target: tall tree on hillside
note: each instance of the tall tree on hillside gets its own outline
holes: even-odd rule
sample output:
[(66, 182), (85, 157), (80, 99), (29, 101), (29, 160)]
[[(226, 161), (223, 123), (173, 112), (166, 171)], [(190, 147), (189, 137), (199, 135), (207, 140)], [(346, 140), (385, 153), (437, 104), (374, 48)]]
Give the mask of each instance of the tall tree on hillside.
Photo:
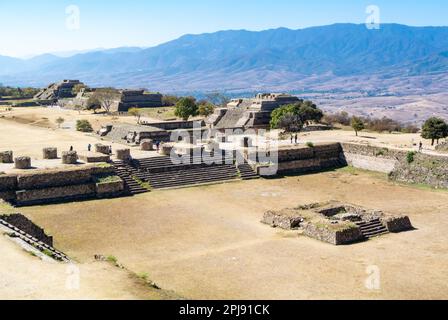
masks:
[(94, 95), (100, 102), (103, 109), (109, 114), (112, 106), (115, 101), (119, 98), (119, 94), (117, 90), (113, 88), (105, 88), (101, 89), (97, 89)]
[(353, 116), (351, 120), (351, 125), (354, 130), (356, 134), (356, 136), (358, 136), (358, 132), (363, 130), (365, 129), (365, 125), (362, 119), (357, 117)]
[(301, 119), (298, 115), (291, 113), (286, 113), (280, 117), (278, 124), (278, 128), (283, 130), (287, 133), (293, 133), (300, 132), (303, 127), (303, 123)]
[(87, 101), (85, 109), (93, 111), (95, 114), (97, 110), (101, 109), (101, 103), (98, 98), (94, 95), (92, 95)]
[(426, 121), (422, 128), (422, 138), (426, 139), (430, 139), (432, 141), (431, 145), (433, 146), (435, 141), (437, 141), (437, 145), (439, 143), (439, 139), (442, 139), (448, 137), (448, 125), (443, 119), (435, 117), (432, 117)]
[(184, 97), (179, 100), (176, 104), (175, 109), (175, 116), (179, 117), (186, 121), (192, 116), (196, 116), (198, 113), (198, 106), (197, 106), (195, 98), (191, 97)]

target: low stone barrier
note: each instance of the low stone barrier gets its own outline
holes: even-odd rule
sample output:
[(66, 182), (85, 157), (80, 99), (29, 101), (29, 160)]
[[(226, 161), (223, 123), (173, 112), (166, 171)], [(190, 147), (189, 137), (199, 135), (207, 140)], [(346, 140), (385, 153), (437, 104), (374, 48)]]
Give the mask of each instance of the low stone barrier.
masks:
[(57, 148), (44, 148), (43, 151), (43, 159), (57, 159), (58, 157)]
[(110, 154), (110, 147), (106, 145), (100, 144), (95, 144), (95, 152), (108, 155)]
[(95, 183), (87, 183), (89, 184), (75, 185), (38, 189), (16, 191), (16, 205), (20, 206), (40, 204), (52, 202), (71, 200), (88, 198), (95, 197)]
[(332, 230), (326, 227), (320, 227), (312, 223), (307, 223), (303, 226), (304, 234), (312, 238), (335, 245), (341, 245), (354, 243), (363, 239), (363, 236), (361, 232), (360, 228), (348, 228), (344, 230)]
[(100, 154), (91, 153), (87, 154), (80, 154), (79, 157), (80, 160), (86, 163), (92, 163), (109, 162), (110, 160), (110, 155)]
[(67, 151), (62, 153), (62, 163), (65, 164), (77, 164), (78, 160), (78, 156), (76, 151)]
[(23, 156), (25, 157), (16, 157), (14, 160), (16, 170), (17, 169), (30, 169), (31, 167), (31, 158), (29, 157)]
[(11, 151), (2, 151), (4, 152), (0, 152), (0, 163), (14, 163), (13, 154), (13, 152)]
[(294, 211), (288, 212), (283, 212), (267, 211), (264, 215), (261, 222), (265, 224), (269, 225), (274, 228), (280, 228), (286, 230), (294, 230), (299, 228), (301, 223), (303, 222), (303, 218), (293, 212)]
[(97, 183), (96, 186), (96, 196), (99, 198), (111, 197), (120, 195), (124, 190), (124, 182), (120, 179), (119, 181), (115, 181), (102, 183)]
[(165, 156), (170, 156), (171, 154), (171, 152), (174, 146), (172, 143), (163, 143), (162, 145), (161, 143), (159, 150), (159, 154)]

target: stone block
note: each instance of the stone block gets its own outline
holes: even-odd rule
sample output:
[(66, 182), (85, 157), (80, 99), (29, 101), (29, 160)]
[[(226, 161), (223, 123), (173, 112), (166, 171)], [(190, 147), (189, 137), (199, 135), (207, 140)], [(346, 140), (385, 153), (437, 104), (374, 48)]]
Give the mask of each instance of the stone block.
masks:
[(162, 145), (161, 143), (159, 150), (159, 154), (166, 156), (170, 156), (173, 148), (174, 147), (173, 144), (169, 143), (163, 143)]
[(23, 156), (25, 157), (16, 157), (14, 161), (16, 170), (17, 169), (30, 169), (31, 167), (31, 158), (29, 157)]
[(118, 160), (127, 161), (131, 160), (131, 156), (130, 149), (117, 149), (116, 152), (116, 156)]
[(65, 164), (76, 164), (78, 160), (78, 156), (76, 151), (68, 151), (62, 153), (62, 163)]
[(57, 148), (44, 148), (43, 151), (43, 159), (57, 159), (58, 157), (57, 152)]
[(3, 151), (5, 152), (0, 152), (0, 163), (14, 163), (13, 156), (13, 152), (11, 151)]
[(141, 148), (141, 150), (146, 151), (150, 151), (154, 150), (154, 145), (153, 140), (149, 139), (144, 139), (146, 140), (142, 140), (140, 144)]

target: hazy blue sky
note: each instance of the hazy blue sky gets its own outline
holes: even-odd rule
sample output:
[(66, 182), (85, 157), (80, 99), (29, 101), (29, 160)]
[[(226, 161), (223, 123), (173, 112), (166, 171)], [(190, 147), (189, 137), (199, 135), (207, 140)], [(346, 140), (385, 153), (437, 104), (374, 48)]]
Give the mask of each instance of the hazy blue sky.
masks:
[[(286, 27), (294, 29), (343, 22), (364, 23), (367, 16), (366, 12), (367, 5), (377, 5), (381, 11), (381, 22), (392, 22), (418, 26), (429, 25), (448, 25), (448, 0), (313, 0), (142, 0), (128, 0), (124, 1), (112, 0), (0, 0), (0, 55), (22, 56), (47, 52), (79, 50), (98, 48), (110, 48), (122, 46), (151, 46), (174, 39), (186, 33), (194, 34), (232, 29), (260, 30), (281, 27)], [(79, 9), (79, 29), (76, 25), (75, 11), (65, 12), (69, 5), (76, 5)]]

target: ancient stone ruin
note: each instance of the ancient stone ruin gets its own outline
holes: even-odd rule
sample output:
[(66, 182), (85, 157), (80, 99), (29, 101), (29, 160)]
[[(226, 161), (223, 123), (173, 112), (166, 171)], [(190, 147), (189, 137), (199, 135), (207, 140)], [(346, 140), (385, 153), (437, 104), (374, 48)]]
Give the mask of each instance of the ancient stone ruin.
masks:
[(146, 151), (150, 151), (154, 150), (153, 144), (153, 140), (149, 139), (144, 139), (146, 140), (142, 140), (140, 144), (141, 148), (141, 150)]
[(261, 222), (275, 228), (279, 228), (287, 230), (302, 230), (303, 234), (318, 240), (336, 245), (348, 244), (361, 241), (386, 234), (390, 232), (395, 233), (414, 229), (408, 216), (399, 216), (388, 214), (378, 210), (366, 209), (362, 207), (335, 201), (331, 201), (326, 203), (318, 203), (290, 209), (285, 209), (277, 211), (269, 211), (265, 213)]
[(31, 167), (31, 158), (26, 156), (21, 156), (23, 157), (16, 157), (14, 160), (16, 170), (17, 169), (30, 169)]
[(132, 159), (131, 156), (130, 149), (117, 149), (116, 152), (116, 156), (118, 160), (124, 161), (128, 161)]
[(62, 153), (62, 163), (65, 164), (77, 164), (78, 160), (78, 156), (76, 151), (66, 151)]
[(107, 155), (111, 154), (110, 153), (110, 147), (106, 145), (101, 144), (97, 143), (99, 144), (95, 144), (95, 152)]
[(57, 148), (44, 148), (43, 151), (43, 159), (57, 159), (58, 157)]
[(13, 152), (11, 151), (3, 151), (5, 152), (0, 152), (0, 163), (14, 163), (13, 156)]

